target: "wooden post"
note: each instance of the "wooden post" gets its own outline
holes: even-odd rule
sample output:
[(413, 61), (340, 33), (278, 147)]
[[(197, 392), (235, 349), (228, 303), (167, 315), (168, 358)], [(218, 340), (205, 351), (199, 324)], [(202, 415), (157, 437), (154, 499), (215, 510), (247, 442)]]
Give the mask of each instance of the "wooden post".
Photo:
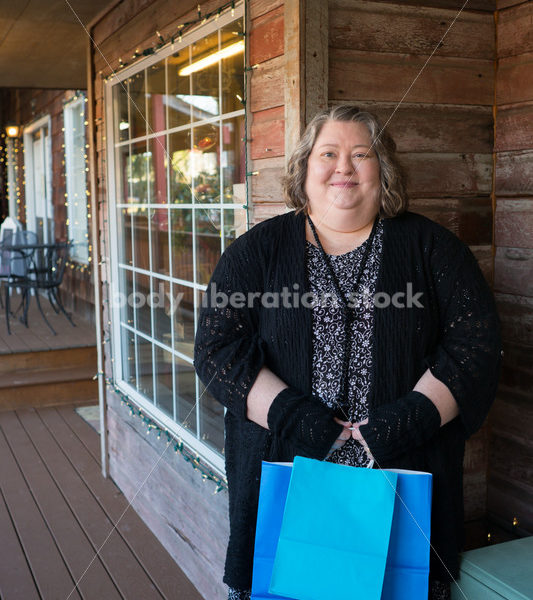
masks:
[(285, 35), (285, 154), (287, 160), (301, 135), (306, 125), (317, 111), (327, 107), (328, 93), (328, 3), (321, 0), (285, 0)]

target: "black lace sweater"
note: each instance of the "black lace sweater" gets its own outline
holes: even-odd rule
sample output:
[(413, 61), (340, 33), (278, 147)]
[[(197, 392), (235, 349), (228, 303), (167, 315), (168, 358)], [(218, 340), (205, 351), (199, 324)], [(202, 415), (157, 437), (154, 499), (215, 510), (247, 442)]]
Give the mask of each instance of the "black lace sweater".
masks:
[[(409, 283), (413, 294), (422, 293), (410, 309), (391, 304), (375, 310), (371, 387), (368, 400), (370, 406), (390, 403), (410, 391), (427, 368), (449, 387), (460, 408), (460, 416), (441, 428), (431, 442), (381, 467), (406, 468), (433, 472), (432, 543), (431, 576), (444, 582), (458, 575), (458, 553), (462, 544), (463, 515), (462, 472), (465, 439), (480, 427), (495, 396), (501, 351), (499, 323), (491, 293), (471, 251), (448, 230), (417, 214), (407, 213), (384, 221), (382, 259), (375, 291), (392, 295), (406, 291)], [(280, 301), (277, 307), (274, 295), (257, 298), (251, 307), (216, 306), (214, 292), (252, 293), (308, 291), (305, 256), (305, 217), (291, 212), (260, 223), (236, 240), (223, 254), (211, 278), (199, 320), (195, 349), (195, 367), (202, 381), (226, 408), (226, 469), (229, 491), (230, 536), (227, 553), (224, 580), (231, 588), (250, 589), (261, 460), (292, 460), (293, 453), (266, 430), (246, 418), (246, 397), (262, 365), (266, 365), (289, 385), (310, 394), (312, 378), (312, 309)], [(238, 306), (243, 296), (236, 296)]]

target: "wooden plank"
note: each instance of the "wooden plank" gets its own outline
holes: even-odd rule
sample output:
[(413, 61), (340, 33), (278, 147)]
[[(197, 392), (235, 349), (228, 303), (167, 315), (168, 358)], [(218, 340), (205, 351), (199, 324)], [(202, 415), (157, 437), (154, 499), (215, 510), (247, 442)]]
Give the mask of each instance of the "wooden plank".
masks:
[(505, 478), (519, 482), (521, 486), (528, 487), (531, 491), (533, 496), (533, 443), (528, 443), (520, 442), (505, 436), (499, 431), (493, 431), (491, 436), (490, 453), (490, 468), (492, 475), (499, 474), (505, 475)]
[[(398, 107), (398, 103), (374, 102), (350, 102), (376, 115), (384, 127), (387, 123), (387, 129), (395, 141), (400, 152), (426, 152), (493, 153), (493, 115), (491, 106), (462, 106), (435, 104), (421, 104), (403, 103)], [(334, 100), (333, 105), (342, 103)]]
[(5, 414), (0, 414), (0, 454), (3, 458), (0, 462), (0, 479), (5, 500), (34, 579), (40, 594), (43, 598), (81, 598), (78, 592), (74, 589), (74, 583), (57, 548), (55, 541), (44, 520), (30, 492), (4, 436), (4, 422)]
[(499, 196), (509, 196), (516, 197), (533, 195), (533, 151), (505, 152), (496, 153), (495, 177), (495, 193)]
[(84, 483), (35, 411), (24, 409), (17, 412), (21, 422), (49, 470), (50, 474), (61, 491), (92, 545), (100, 549), (99, 555), (104, 565), (115, 577), (115, 584), (124, 597), (161, 598), (161, 594), (157, 590), (147, 574), (139, 566), (127, 545), (99, 504), (94, 501), (94, 496)]
[[(529, 486), (524, 486), (515, 480), (505, 477), (505, 473), (500, 473), (493, 475), (489, 472), (489, 476), (487, 490), (487, 509), (489, 518), (493, 518), (499, 523), (505, 526), (509, 531), (516, 530), (521, 531), (521, 535), (530, 535), (533, 530), (533, 514), (532, 505), (530, 499), (533, 494), (533, 489)], [(513, 527), (513, 523), (516, 518), (517, 525)]]
[(275, 107), (284, 105), (284, 57), (281, 56), (262, 63), (255, 69), (251, 73), (251, 88), (250, 109), (253, 113)]
[[(102, 19), (93, 27), (92, 34), (95, 43), (99, 45), (143, 10), (151, 4), (154, 0), (131, 0), (127, 3), (122, 3), (116, 6)], [(191, 10), (194, 5), (194, 0), (183, 0), (181, 4), (185, 10)]]
[(463, 481), (464, 509), (464, 514), (465, 520), (470, 520), (482, 517), (486, 514), (486, 477), (485, 473), (475, 472), (477, 473), (465, 473)]
[(73, 579), (77, 584), (77, 588), (83, 597), (93, 596), (112, 600), (121, 598), (111, 578), (96, 555), (98, 549), (89, 543), (82, 528), (74, 516), (47, 470), (43, 467), (43, 463), (15, 414), (11, 412), (3, 415), (2, 422), (3, 431), (32, 494), (51, 532)]
[(511, 248), (500, 247), (496, 248), (495, 263), (495, 289), (501, 293), (514, 294), (533, 298), (533, 277), (531, 276), (533, 272), (533, 249)]
[(285, 19), (288, 24), (285, 28), (284, 51), (284, 68), (282, 85), (284, 90), (285, 122), (285, 155), (287, 160), (296, 146), (305, 126), (305, 0), (285, 0)]
[[(508, 394), (502, 395), (500, 392), (491, 410), (489, 417), (491, 432), (512, 441), (533, 451), (533, 443), (531, 439), (531, 431), (533, 431), (533, 409), (531, 400), (526, 397), (522, 397), (517, 394), (512, 395)], [(530, 359), (532, 354), (532, 349), (529, 349)]]
[(31, 572), (6, 505), (2, 491), (0, 489), (0, 538), (2, 542), (2, 554), (3, 558), (0, 562), (0, 596), (6, 600), (40, 600)]
[(483, 154), (451, 154), (410, 153), (401, 155), (401, 160), (407, 170), (409, 178), (409, 193), (414, 197), (438, 197), (443, 195), (452, 196), (490, 194), (492, 185), (492, 156)]
[[(440, 8), (446, 8), (458, 11), (465, 5), (465, 0), (423, 0), (423, 5), (427, 7)], [(492, 13), (496, 8), (496, 0), (469, 0), (467, 6), (467, 11), (479, 11)], [(419, 6), (422, 2), (419, 0), (402, 0), (401, 4)], [(383, 2), (390, 3), (390, 0), (372, 0), (378, 3)]]
[(287, 211), (287, 207), (284, 203), (276, 202), (277, 203), (259, 204), (254, 204), (251, 220), (252, 224), (254, 225), (261, 222), (265, 220), (276, 216), (282, 214)]
[(494, 149), (496, 152), (531, 149), (533, 145), (533, 103), (529, 102), (528, 104), (508, 107), (499, 107), (496, 115), (495, 126), (495, 142)]
[(249, 11), (250, 19), (255, 19), (267, 13), (276, 9), (284, 4), (284, 0), (249, 0)]
[(250, 64), (256, 64), (282, 55), (284, 51), (284, 7), (281, 6), (253, 20), (252, 19), (249, 41)]
[[(204, 479), (169, 448), (165, 439), (146, 434), (146, 427), (139, 419), (131, 417), (127, 408), (119, 404), (116, 398), (108, 395), (109, 402), (108, 417), (110, 460), (110, 474), (128, 498), (132, 498), (138, 490), (147, 473), (152, 472), (150, 485), (143, 486), (132, 505), (161, 542), (195, 584), (203, 597), (215, 600), (224, 600), (226, 592), (221, 584), (225, 551), (228, 533), (227, 508), (227, 496), (225, 492), (213, 496), (214, 484)], [(153, 469), (157, 462), (157, 469)]]
[(531, 29), (531, 24), (533, 17), (533, 4), (530, 2), (526, 2), (498, 13), (497, 27), (498, 32), (497, 39), (497, 57), (502, 58), (525, 53), (526, 52), (533, 52), (533, 33)]
[(285, 162), (283, 158), (266, 158), (268, 159), (256, 160), (253, 161), (253, 171), (259, 173), (251, 179), (251, 187), (253, 204), (269, 202), (284, 203), (281, 182), (285, 169)]
[(533, 99), (533, 51), (515, 56), (500, 59), (498, 63), (498, 75), (496, 79), (495, 96), (497, 105), (504, 104), (508, 104), (529, 101)]
[[(54, 409), (61, 416), (64, 421), (92, 456), (95, 461), (99, 464), (101, 459), (100, 452), (100, 439), (92, 427), (82, 418), (77, 414), (72, 406), (59, 406)], [(48, 413), (45, 411), (40, 411), (41, 416)]]
[[(73, 462), (74, 467), (112, 522), (117, 523), (117, 528), (139, 562), (152, 579), (165, 598), (172, 599), (176, 597), (185, 600), (198, 600), (197, 593), (193, 586), (160, 543), (134, 510), (128, 509), (129, 503), (122, 493), (117, 493), (117, 489), (110, 480), (103, 479), (100, 474), (98, 462), (87, 448), (87, 444), (76, 436), (71, 435), (74, 420), (81, 421), (83, 420), (70, 409), (68, 423), (63, 419), (67, 414), (67, 410), (44, 409), (39, 411), (39, 415), (53, 436), (61, 445)], [(94, 440), (98, 439), (97, 434), (87, 424), (83, 422), (91, 434)]]
[(425, 68), (426, 57), (407, 54), (380, 52), (365, 52), (331, 48), (329, 62), (330, 79), (329, 84), (329, 100), (365, 100), (394, 102), (401, 100), (409, 89), (405, 101), (414, 102), (475, 105), (492, 105), (493, 99), (494, 68), (492, 61), (434, 56)]
[(509, 8), (516, 5), (523, 4), (529, 2), (529, 0), (496, 0), (496, 6), (498, 11), (502, 11), (507, 8)]
[(250, 152), (252, 160), (258, 159), (275, 157), (284, 155), (285, 148), (284, 139), (284, 107), (278, 107), (258, 112), (253, 114), (253, 120), (251, 128), (251, 137)]
[(492, 232), (493, 222), (491, 197), (487, 195), (473, 198), (414, 198), (409, 205), (409, 209), (415, 212), (420, 213), (446, 227), (467, 244), (472, 245), (492, 245)]
[(529, 297), (509, 294), (503, 294), (496, 291), (495, 295), (497, 302), (498, 310), (501, 322), (502, 336), (505, 343), (512, 343), (527, 346), (533, 346), (533, 299)]
[(533, 241), (531, 233), (533, 230), (533, 199), (514, 199), (496, 198), (495, 225), (495, 242), (496, 246), (502, 246), (518, 248), (533, 248)]
[(305, 88), (305, 125), (307, 125), (318, 112), (328, 107), (329, 53), (329, 4), (320, 0), (307, 0), (305, 4)]
[(493, 60), (495, 51), (494, 45), (495, 31), (493, 15), (488, 13), (476, 13), (465, 11), (454, 21), (457, 11), (453, 10), (444, 10), (422, 6), (404, 6), (404, 4), (380, 4), (350, 0), (334, 0), (330, 5), (330, 47), (363, 51), (389, 52), (430, 55), (438, 45), (437, 55)]

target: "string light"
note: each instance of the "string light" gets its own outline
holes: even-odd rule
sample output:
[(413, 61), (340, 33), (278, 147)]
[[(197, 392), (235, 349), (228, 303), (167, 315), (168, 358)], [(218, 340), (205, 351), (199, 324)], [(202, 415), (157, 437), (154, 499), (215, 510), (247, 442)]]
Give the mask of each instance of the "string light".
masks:
[(176, 454), (180, 454), (182, 458), (192, 466), (194, 470), (200, 472), (204, 481), (211, 481), (216, 484), (215, 494), (227, 489), (227, 480), (209, 469), (209, 467), (201, 461), (200, 457), (186, 446), (182, 440), (173, 436), (168, 429), (161, 427), (149, 416), (145, 413), (137, 406), (131, 403), (128, 397), (108, 378), (106, 378), (106, 383), (121, 400), (121, 404), (126, 406), (129, 410), (131, 416), (140, 419), (147, 429), (146, 435), (150, 435), (152, 431), (157, 432), (157, 438), (165, 437), (168, 444), (172, 444)]

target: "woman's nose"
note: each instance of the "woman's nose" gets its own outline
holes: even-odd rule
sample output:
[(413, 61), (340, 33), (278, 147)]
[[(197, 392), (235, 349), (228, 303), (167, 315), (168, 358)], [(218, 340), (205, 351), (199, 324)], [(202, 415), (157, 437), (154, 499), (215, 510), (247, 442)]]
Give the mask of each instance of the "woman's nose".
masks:
[(352, 174), (356, 169), (356, 165), (353, 163), (351, 155), (339, 155), (336, 166), (336, 172), (341, 173), (345, 173)]

